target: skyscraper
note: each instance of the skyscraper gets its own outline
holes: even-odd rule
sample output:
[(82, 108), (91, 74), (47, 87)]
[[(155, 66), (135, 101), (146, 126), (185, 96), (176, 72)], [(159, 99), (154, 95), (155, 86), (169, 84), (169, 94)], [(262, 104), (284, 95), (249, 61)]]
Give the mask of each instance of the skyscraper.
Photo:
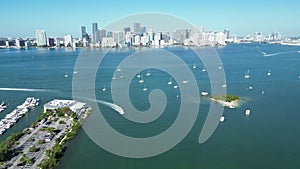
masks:
[(93, 40), (95, 44), (98, 40), (96, 37), (96, 33), (98, 30), (98, 23), (94, 22), (96, 23), (92, 23), (92, 30)]
[(36, 30), (36, 36), (37, 46), (46, 46), (47, 45), (47, 41), (46, 34), (44, 30)]
[(141, 32), (141, 24), (139, 23), (134, 23), (134, 33), (136, 34), (140, 34)]

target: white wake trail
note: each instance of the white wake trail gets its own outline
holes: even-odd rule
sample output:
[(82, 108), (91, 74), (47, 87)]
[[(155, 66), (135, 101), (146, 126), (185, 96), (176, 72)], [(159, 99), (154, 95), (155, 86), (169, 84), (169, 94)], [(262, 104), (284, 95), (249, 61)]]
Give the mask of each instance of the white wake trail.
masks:
[(23, 88), (0, 88), (0, 91), (16, 91), (31, 92), (47, 92), (54, 93), (58, 93), (61, 92), (57, 90), (45, 89), (39, 89)]
[(125, 112), (122, 107), (121, 107), (116, 104), (100, 100), (98, 100), (96, 101), (107, 106), (118, 112), (120, 115), (124, 115), (125, 113)]

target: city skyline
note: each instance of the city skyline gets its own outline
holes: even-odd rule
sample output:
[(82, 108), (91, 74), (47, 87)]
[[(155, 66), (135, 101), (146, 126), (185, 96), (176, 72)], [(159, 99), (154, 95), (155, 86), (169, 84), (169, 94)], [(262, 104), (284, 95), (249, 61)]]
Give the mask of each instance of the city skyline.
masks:
[[(299, 16), (300, 12), (297, 8), (300, 4), (300, 2), (294, 1), (260, 1), (256, 0), (247, 2), (222, 1), (218, 0), (213, 3), (192, 1), (187, 2), (183, 1), (171, 1), (167, 0), (162, 2), (155, 0), (150, 3), (137, 1), (132, 1), (129, 3), (125, 1), (116, 2), (108, 1), (101, 2), (93, 1), (89, 1), (84, 5), (78, 1), (35, 1), (31, 0), (25, 1), (15, 0), (17, 1), (4, 1), (0, 2), (3, 13), (7, 13), (8, 17), (2, 17), (2, 27), (0, 27), (0, 37), (35, 37), (35, 30), (40, 29), (46, 30), (49, 36), (62, 36), (66, 34), (70, 34), (80, 38), (81, 33), (80, 26), (86, 26), (86, 32), (92, 35), (92, 30), (91, 23), (97, 22), (99, 28), (104, 26), (115, 20), (129, 15), (146, 12), (153, 12), (164, 13), (174, 15), (184, 19), (193, 24), (198, 28), (203, 25), (209, 30), (221, 31), (227, 29), (240, 36), (244, 36), (258, 31), (267, 34), (274, 32), (280, 32), (287, 36), (299, 36), (300, 25), (297, 21), (296, 16)], [(19, 12), (11, 12), (12, 9)]]

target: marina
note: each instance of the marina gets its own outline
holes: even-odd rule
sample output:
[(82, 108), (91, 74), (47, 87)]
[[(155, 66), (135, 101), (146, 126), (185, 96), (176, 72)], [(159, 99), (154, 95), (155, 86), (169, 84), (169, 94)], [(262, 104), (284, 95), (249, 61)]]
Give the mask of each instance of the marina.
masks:
[[(5, 116), (0, 122), (0, 135), (4, 134), (6, 131), (7, 130), (13, 126), (13, 125), (17, 123), (19, 119), (23, 117), (25, 114), (29, 112), (31, 108), (37, 107), (39, 104), (40, 99), (36, 99), (33, 97), (28, 97), (23, 104), (20, 105), (10, 113)], [(4, 104), (1, 104), (2, 108)]]

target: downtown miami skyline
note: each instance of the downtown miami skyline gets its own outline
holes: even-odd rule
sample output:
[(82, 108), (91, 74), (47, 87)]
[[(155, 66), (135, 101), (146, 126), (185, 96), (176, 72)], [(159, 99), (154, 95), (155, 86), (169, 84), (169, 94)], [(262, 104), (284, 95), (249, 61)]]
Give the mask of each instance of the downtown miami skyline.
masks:
[[(62, 36), (66, 34), (71, 34), (77, 36), (81, 35), (79, 27), (83, 25), (87, 26), (87, 32), (91, 32), (90, 23), (99, 22), (99, 27), (103, 27), (113, 21), (130, 15), (148, 12), (163, 13), (173, 15), (184, 19), (199, 28), (201, 25), (205, 25), (206, 30), (219, 30), (228, 29), (240, 36), (246, 36), (247, 34), (259, 31), (265, 34), (272, 32), (281, 32), (283, 35), (291, 37), (299, 36), (300, 23), (298, 23), (296, 16), (300, 16), (300, 11), (296, 9), (300, 2), (294, 1), (258, 1), (258, 0), (242, 2), (217, 0), (213, 2), (203, 1), (169, 1), (171, 0), (161, 1), (155, 0), (150, 3), (146, 1), (91, 1), (84, 2), (78, 1), (60, 1), (56, 0), (50, 1), (35, 1), (31, 0), (25, 1), (16, 0), (14, 1), (0, 1), (1, 11), (7, 15), (1, 19), (2, 26), (0, 29), (0, 37), (34, 37), (36, 29), (42, 29), (47, 30), (49, 36)], [(11, 12), (12, 8), (14, 12)]]

